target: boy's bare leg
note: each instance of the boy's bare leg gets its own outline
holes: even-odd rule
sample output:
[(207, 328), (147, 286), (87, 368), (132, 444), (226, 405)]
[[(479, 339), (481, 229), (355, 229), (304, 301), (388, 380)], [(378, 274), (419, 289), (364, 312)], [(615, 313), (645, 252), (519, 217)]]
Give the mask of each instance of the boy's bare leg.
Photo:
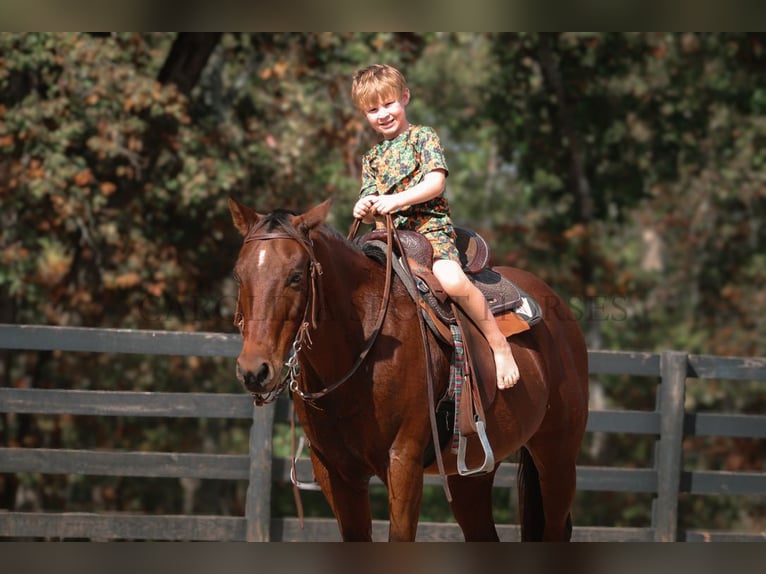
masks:
[(499, 389), (506, 389), (514, 386), (519, 378), (519, 370), (508, 342), (499, 329), (483, 295), (473, 284), (469, 284), (465, 298), (460, 298), (459, 303), (461, 307), (477, 325), (484, 335), (489, 343), (494, 355), (497, 374), (497, 385)]
[(510, 346), (500, 330), (492, 314), (482, 293), (467, 278), (458, 264), (448, 260), (434, 261), (433, 271), (447, 293), (475, 323), (487, 340), (493, 352), (495, 361), (498, 388), (502, 390), (513, 386), (519, 381), (519, 370)]

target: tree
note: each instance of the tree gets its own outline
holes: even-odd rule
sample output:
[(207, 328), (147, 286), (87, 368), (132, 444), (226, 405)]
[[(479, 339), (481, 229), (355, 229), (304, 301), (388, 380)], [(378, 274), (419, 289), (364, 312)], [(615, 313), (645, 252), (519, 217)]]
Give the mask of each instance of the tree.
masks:
[[(763, 175), (764, 79), (757, 69), (765, 63), (763, 34), (553, 33), (496, 35), (493, 47), (500, 71), (489, 85), (493, 95), (488, 113), (503, 129), (497, 133), (504, 158), (516, 164), (529, 224), (525, 229), (524, 264), (550, 269), (547, 275), (582, 304), (583, 317), (590, 326), (589, 345), (602, 340), (609, 348), (654, 349), (677, 348), (699, 353), (761, 356), (766, 350), (763, 328), (754, 320), (766, 302), (760, 288), (766, 278), (763, 254), (766, 188)], [(701, 408), (758, 408), (760, 393), (724, 392), (718, 383), (691, 393)], [(608, 392), (626, 406), (624, 397), (633, 397), (636, 408), (646, 408), (651, 388), (641, 394), (633, 380), (609, 379)], [(627, 443), (607, 446), (609, 456), (638, 456), (641, 446)], [(723, 443), (690, 457), (697, 461), (719, 460), (711, 451), (732, 453), (731, 446)], [(725, 468), (742, 468), (742, 450), (718, 463)], [(704, 512), (701, 507), (692, 507), (682, 519)], [(751, 453), (747, 456), (752, 468), (763, 468)], [(621, 502), (627, 520), (634, 506)], [(588, 307), (589, 300), (604, 307)]]
[[(741, 298), (743, 286), (765, 273), (757, 249), (762, 238), (763, 196), (760, 143), (763, 136), (762, 108), (763, 78), (754, 71), (763, 63), (763, 38), (756, 34), (557, 33), (553, 34), (499, 34), (495, 39), (495, 53), (501, 70), (490, 86), (493, 94), (489, 115), (504, 128), (497, 133), (505, 159), (516, 163), (529, 214), (537, 222), (528, 248), (536, 260), (559, 259), (559, 271), (574, 254), (579, 260), (567, 288), (579, 297), (628, 295), (636, 300), (637, 321), (644, 311), (681, 320), (687, 333), (702, 329), (705, 351), (749, 354), (764, 351), (745, 335), (734, 348), (718, 346), (731, 338), (714, 327), (723, 315), (731, 316), (731, 297), (721, 296), (726, 278), (737, 282), (727, 292)], [(655, 337), (641, 333), (647, 344), (704, 350), (690, 339), (674, 339), (681, 333), (659, 320)], [(657, 238), (667, 250), (656, 272), (640, 270), (643, 234)], [(751, 326), (740, 309), (744, 320), (736, 329), (744, 334)], [(674, 275), (674, 280), (662, 282), (658, 272)], [(635, 346), (636, 340), (616, 341), (617, 345)], [(539, 241), (534, 234), (546, 233)], [(696, 246), (710, 245), (698, 252)]]

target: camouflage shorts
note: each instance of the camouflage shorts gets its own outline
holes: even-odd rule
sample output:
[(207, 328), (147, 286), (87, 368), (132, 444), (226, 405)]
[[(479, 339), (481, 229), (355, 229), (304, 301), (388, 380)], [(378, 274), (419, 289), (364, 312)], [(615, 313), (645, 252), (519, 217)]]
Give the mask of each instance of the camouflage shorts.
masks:
[(460, 263), (459, 255), (456, 245), (456, 236), (453, 228), (451, 226), (440, 229), (427, 231), (422, 234), (429, 240), (433, 248), (433, 261), (444, 259), (451, 260)]

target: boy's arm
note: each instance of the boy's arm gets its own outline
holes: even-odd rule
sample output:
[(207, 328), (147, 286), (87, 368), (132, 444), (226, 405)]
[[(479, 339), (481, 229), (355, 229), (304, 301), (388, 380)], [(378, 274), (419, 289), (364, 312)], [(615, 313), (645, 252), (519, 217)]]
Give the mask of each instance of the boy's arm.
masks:
[(446, 176), (445, 170), (441, 169), (436, 169), (424, 175), (421, 182), (410, 188), (401, 192), (387, 195), (383, 195), (372, 198), (372, 206), (376, 213), (383, 215), (395, 212), (417, 204), (423, 203), (437, 197), (444, 191)]
[(376, 179), (372, 169), (369, 154), (364, 154), (362, 161), (362, 181), (358, 199), (353, 209), (353, 214), (354, 218), (368, 224), (374, 222), (374, 210), (372, 207), (373, 198), (378, 194)]

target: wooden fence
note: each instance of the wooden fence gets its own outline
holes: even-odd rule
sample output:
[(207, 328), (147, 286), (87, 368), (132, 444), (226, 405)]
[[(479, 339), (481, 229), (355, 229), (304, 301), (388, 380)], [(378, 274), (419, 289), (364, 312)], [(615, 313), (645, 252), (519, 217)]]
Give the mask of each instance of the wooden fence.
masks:
[[(333, 519), (307, 519), (303, 530), (296, 519), (271, 517), (271, 492), (274, 482), (289, 483), (289, 460), (272, 456), (272, 430), (275, 421), (287, 420), (288, 401), (281, 400), (271, 406), (254, 408), (248, 394), (131, 392), (0, 388), (0, 412), (145, 417), (199, 417), (252, 420), (248, 455), (104, 451), (0, 447), (0, 473), (76, 474), (133, 477), (162, 477), (249, 480), (244, 517), (197, 515), (152, 515), (113, 513), (31, 512), (0, 511), (0, 538), (280, 541), (339, 540), (338, 529)], [(646, 528), (574, 527), (573, 541), (635, 541), (766, 540), (766, 532), (756, 533), (678, 529), (679, 494), (766, 495), (766, 473), (687, 470), (683, 464), (683, 439), (692, 436), (718, 436), (766, 439), (766, 416), (685, 412), (686, 378), (766, 381), (766, 358), (715, 357), (678, 352), (648, 353), (591, 351), (590, 374), (623, 374), (658, 378), (657, 404), (653, 411), (607, 410), (590, 411), (588, 432), (652, 434), (657, 440), (652, 468), (579, 467), (577, 473), (578, 490), (647, 493), (653, 494), (652, 524)], [(0, 349), (234, 357), (239, 353), (240, 336), (226, 334), (0, 325)], [(420, 523), (417, 540), (463, 540), (456, 524)], [(515, 485), (516, 464), (503, 462), (497, 474), (495, 488), (509, 488)], [(519, 540), (518, 525), (498, 525), (502, 541)], [(375, 520), (372, 533), (375, 540), (387, 539), (387, 522)], [(427, 477), (426, 484), (438, 484), (438, 477)]]

